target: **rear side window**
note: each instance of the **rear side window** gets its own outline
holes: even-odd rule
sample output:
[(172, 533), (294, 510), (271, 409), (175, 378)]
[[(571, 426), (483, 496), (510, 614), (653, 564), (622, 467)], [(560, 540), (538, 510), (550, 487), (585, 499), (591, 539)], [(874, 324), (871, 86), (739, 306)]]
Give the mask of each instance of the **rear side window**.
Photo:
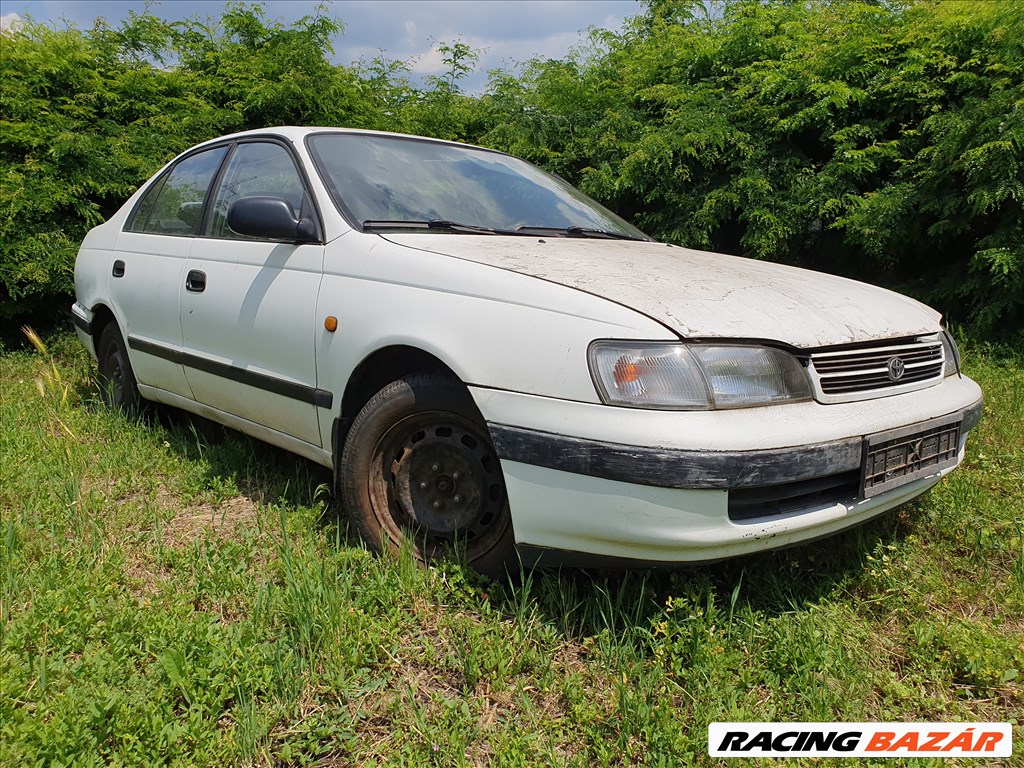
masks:
[(209, 235), (213, 237), (239, 239), (244, 238), (230, 229), (227, 223), (227, 212), (231, 203), (241, 198), (251, 196), (270, 196), (282, 198), (289, 202), (297, 217), (301, 214), (305, 200), (305, 193), (302, 179), (288, 151), (279, 144), (266, 142), (239, 144), (229, 161), (216, 194), (211, 220)]
[(128, 227), (129, 231), (174, 235), (194, 236), (199, 234), (205, 198), (228, 147), (217, 147), (190, 156), (180, 161), (155, 185), (148, 191), (136, 210)]

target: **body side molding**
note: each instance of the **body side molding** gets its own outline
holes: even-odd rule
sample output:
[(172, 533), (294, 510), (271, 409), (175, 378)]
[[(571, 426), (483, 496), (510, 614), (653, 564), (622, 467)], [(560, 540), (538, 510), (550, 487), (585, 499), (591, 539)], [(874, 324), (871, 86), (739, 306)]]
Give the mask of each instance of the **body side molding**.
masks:
[(333, 394), (329, 391), (290, 381), (281, 378), (208, 359), (135, 337), (129, 336), (127, 340), (128, 346), (133, 350), (158, 357), (210, 374), (223, 377), (240, 383), (323, 408), (330, 409), (333, 405)]

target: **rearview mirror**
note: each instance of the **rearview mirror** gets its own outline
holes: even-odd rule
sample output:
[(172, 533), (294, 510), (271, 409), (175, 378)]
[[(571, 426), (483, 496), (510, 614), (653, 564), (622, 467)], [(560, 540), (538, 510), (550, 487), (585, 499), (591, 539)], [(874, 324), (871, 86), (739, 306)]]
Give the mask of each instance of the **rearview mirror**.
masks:
[(309, 242), (318, 240), (317, 228), (314, 221), (307, 218), (299, 219), (288, 201), (280, 197), (268, 196), (251, 196), (241, 198), (230, 204), (227, 214), (227, 225), (236, 233), (248, 236), (293, 242)]

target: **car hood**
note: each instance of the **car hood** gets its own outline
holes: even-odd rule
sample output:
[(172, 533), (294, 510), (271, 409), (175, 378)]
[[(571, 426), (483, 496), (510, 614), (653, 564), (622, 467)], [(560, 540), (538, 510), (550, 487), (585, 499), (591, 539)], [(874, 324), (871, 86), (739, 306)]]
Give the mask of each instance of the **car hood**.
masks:
[(844, 278), (784, 265), (655, 243), (569, 238), (537, 238), (418, 233), (385, 235), (388, 240), (401, 245), (484, 264), (532, 276), (597, 295), (642, 312), (687, 338), (732, 338), (777, 340), (803, 349), (909, 336), (940, 331), (940, 315), (925, 305), (891, 291)]

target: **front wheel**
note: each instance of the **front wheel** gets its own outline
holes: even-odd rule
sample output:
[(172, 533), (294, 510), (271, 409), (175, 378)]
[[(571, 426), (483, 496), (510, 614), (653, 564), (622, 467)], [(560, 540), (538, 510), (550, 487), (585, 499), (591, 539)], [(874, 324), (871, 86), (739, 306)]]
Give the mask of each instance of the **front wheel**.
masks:
[(416, 374), (390, 383), (374, 396), (358, 414), (348, 434), (342, 454), (339, 477), (344, 503), (368, 545), (375, 550), (397, 549), (409, 541), (418, 560), (425, 564), (444, 556), (453, 556), (475, 569), (492, 576), (501, 576), (513, 565), (515, 549), (510, 510), (499, 460), (473, 401), (462, 384), (445, 377)]

